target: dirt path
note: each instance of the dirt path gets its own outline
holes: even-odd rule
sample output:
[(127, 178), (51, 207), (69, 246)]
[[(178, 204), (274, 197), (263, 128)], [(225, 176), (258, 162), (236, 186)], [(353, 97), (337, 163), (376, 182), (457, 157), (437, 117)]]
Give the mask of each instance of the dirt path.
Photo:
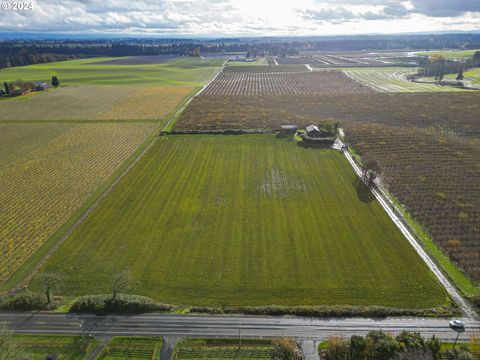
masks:
[[(404, 220), (400, 218), (395, 210), (395, 206), (386, 194), (372, 187), (372, 193), (376, 198), (392, 220), (426, 264), (453, 300), (465, 314), (470, 319), (477, 319), (477, 314), (473, 309), (463, 298), (457, 289), (443, 273), (432, 258), (428, 255), (422, 246), (411, 232)], [(348, 151), (343, 151), (345, 156), (358, 176), (361, 177), (362, 172), (359, 166), (355, 162), (352, 156)], [(340, 130), (340, 134), (343, 134), (343, 130)]]
[(160, 355), (160, 359), (163, 360), (171, 360), (173, 355), (173, 352), (175, 348), (176, 344), (181, 338), (182, 337), (176, 336), (166, 336), (162, 337), (162, 347)]
[(98, 342), (91, 352), (87, 355), (86, 360), (95, 360), (102, 352), (110, 341), (112, 337), (110, 336), (107, 337), (103, 336), (96, 336)]

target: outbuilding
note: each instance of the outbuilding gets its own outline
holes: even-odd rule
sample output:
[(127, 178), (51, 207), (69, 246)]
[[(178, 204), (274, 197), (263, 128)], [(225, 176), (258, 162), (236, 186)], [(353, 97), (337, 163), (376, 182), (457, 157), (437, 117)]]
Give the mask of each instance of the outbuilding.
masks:
[(319, 138), (320, 136), (320, 132), (319, 128), (315, 125), (312, 124), (312, 125), (307, 126), (306, 129), (307, 136), (311, 137), (312, 138)]

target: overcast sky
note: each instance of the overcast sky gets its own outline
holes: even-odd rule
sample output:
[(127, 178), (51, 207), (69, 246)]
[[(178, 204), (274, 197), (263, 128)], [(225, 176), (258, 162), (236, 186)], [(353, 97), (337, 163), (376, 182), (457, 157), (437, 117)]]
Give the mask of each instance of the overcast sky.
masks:
[(415, 32), (453, 30), (480, 30), (480, 0), (415, 0), (405, 1), (381, 0), (214, 0), (33, 0), (31, 9), (21, 11), (12, 9), (13, 0), (0, 0), (2, 7), (0, 11), (0, 31), (21, 31), (95, 33), (183, 35), (214, 35), (218, 36), (239, 35), (320, 35)]

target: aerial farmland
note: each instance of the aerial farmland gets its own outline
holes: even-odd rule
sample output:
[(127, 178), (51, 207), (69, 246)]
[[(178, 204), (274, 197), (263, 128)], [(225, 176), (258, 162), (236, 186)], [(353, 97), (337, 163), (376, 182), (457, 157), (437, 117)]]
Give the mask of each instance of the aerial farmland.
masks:
[[(418, 68), (406, 53), (387, 52), (371, 54), (334, 52), (258, 58), (250, 64), (237, 64), (225, 57), (145, 57), (93, 58), (4, 69), (0, 73), (8, 82), (19, 78), (42, 82), (53, 73), (62, 81), (59, 87), (0, 100), (1, 204), (0, 251), (5, 254), (0, 263), (0, 290), (24, 289), (41, 294), (45, 278), (54, 273), (63, 280), (55, 292), (66, 304), (84, 296), (108, 294), (117, 275), (129, 272), (129, 293), (181, 308), (248, 308), (278, 306), (383, 308), (441, 313), (457, 311), (454, 299), (415, 248), (349, 162), (351, 156), (360, 167), (366, 159), (375, 159), (382, 168), (380, 181), (375, 187), (386, 193), (422, 246), (465, 296), (476, 297), (480, 251), (475, 239), (478, 235), (478, 140), (479, 91), (411, 81)], [(334, 126), (336, 146), (307, 144), (300, 136), (309, 124)], [(283, 124), (299, 127), (297, 135), (278, 133)], [(467, 166), (469, 175), (456, 182), (448, 171), (459, 173)], [(461, 166), (455, 159), (463, 153)]]

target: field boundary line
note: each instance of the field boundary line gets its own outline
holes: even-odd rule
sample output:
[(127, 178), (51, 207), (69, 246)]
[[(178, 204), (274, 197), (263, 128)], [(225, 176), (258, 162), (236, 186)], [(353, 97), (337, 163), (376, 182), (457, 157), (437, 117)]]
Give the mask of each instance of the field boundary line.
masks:
[(218, 76), (222, 73), (228, 62), (228, 59), (225, 61), (217, 72), (212, 79), (205, 84), (198, 92), (191, 97), (192, 98), (193, 98), (200, 95)]
[[(466, 302), (457, 289), (444, 274), (411, 232), (411, 231), (400, 218), (392, 208), (388, 201), (388, 197), (380, 189), (372, 188), (371, 191), (392, 220), (432, 272), (453, 300), (461, 309), (469, 319), (475, 319), (477, 315), (470, 305)], [(359, 166), (355, 162), (351, 154), (347, 151), (342, 151), (357, 175), (361, 178), (362, 172)]]

